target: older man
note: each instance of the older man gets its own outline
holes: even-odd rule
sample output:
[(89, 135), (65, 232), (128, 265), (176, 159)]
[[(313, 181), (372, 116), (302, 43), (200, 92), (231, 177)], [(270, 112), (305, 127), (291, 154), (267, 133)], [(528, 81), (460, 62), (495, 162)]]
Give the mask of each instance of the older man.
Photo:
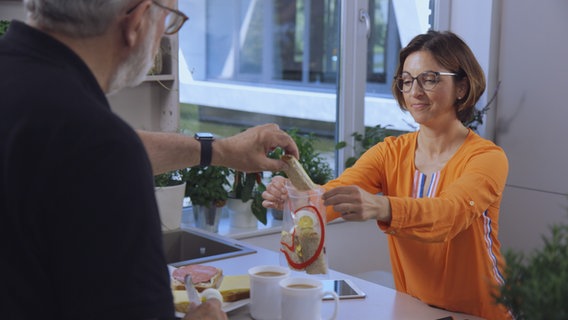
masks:
[[(275, 125), (258, 126), (232, 137), (215, 141), (211, 148), (190, 137), (164, 133), (136, 132), (111, 111), (105, 95), (139, 83), (149, 69), (162, 34), (175, 34), (186, 20), (185, 14), (173, 9), (177, 2), (170, 0), (23, 0), (28, 15), (26, 23), (14, 21), (0, 43), (0, 207), (0, 248), (1, 260), (0, 311), (3, 319), (133, 319), (172, 318), (174, 314), (168, 274), (162, 249), (160, 224), (153, 188), (152, 174), (201, 163), (228, 166), (250, 171), (281, 169), (286, 164), (266, 157), (267, 151), (279, 145), (297, 157), (298, 152), (293, 140)], [(215, 300), (190, 309), (186, 319), (227, 319)]]

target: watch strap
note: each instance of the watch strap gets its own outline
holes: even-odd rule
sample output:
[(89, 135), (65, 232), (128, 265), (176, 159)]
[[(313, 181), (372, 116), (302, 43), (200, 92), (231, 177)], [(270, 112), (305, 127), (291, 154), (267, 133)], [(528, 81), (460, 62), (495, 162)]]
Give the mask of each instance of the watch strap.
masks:
[(212, 160), (212, 144), (213, 140), (211, 139), (200, 139), (201, 147), (201, 151), (200, 166), (204, 167), (210, 165)]
[(210, 133), (196, 133), (194, 137), (195, 137), (195, 139), (199, 141), (201, 146), (200, 157), (200, 166), (203, 167), (208, 166), (211, 164), (212, 158), (212, 142), (216, 139), (214, 139), (212, 134)]

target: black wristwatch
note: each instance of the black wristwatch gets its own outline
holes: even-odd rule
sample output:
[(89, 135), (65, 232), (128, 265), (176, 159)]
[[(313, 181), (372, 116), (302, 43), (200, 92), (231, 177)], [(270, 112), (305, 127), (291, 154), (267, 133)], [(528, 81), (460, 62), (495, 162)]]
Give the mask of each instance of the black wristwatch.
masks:
[(205, 167), (203, 166), (208, 166), (211, 164), (212, 156), (212, 142), (214, 141), (214, 137), (212, 133), (204, 132), (197, 132), (193, 137), (201, 143), (201, 151), (200, 166)]

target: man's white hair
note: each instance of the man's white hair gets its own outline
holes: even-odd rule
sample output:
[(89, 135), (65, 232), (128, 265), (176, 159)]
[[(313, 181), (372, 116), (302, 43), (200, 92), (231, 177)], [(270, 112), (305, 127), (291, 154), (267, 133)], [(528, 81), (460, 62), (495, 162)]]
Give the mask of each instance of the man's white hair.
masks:
[[(40, 28), (74, 37), (86, 37), (97, 36), (103, 34), (118, 15), (125, 13), (129, 6), (134, 7), (139, 3), (132, 0), (23, 0), (27, 14), (28, 20), (33, 20)], [(153, 14), (153, 19), (156, 15), (157, 14)]]

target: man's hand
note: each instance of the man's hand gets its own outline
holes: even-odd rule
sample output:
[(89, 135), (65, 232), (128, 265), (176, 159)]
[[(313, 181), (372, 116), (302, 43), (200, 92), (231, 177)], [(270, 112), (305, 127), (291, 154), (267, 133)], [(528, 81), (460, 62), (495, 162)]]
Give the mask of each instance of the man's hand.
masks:
[(221, 308), (222, 304), (219, 300), (215, 299), (210, 299), (197, 306), (191, 303), (185, 316), (183, 320), (228, 320), (227, 315), (223, 312)]
[[(280, 129), (277, 124), (267, 124), (253, 127), (233, 136), (213, 141), (212, 165), (228, 167), (246, 172), (280, 171), (287, 166), (283, 160), (268, 158), (267, 153), (280, 146), (286, 153), (298, 158), (299, 152), (294, 140), (285, 132)], [(172, 170), (196, 166), (200, 161), (200, 144), (191, 136), (175, 133), (138, 131), (139, 136), (143, 142), (151, 162), (154, 175)]]
[(212, 165), (230, 167), (238, 170), (247, 172), (276, 171), (280, 171), (287, 165), (281, 160), (271, 159), (267, 157), (268, 153), (278, 147), (281, 147), (286, 153), (298, 158), (299, 154), (297, 146), (292, 138), (275, 124), (266, 124), (253, 127), (233, 136), (218, 140), (213, 143), (213, 152)]

